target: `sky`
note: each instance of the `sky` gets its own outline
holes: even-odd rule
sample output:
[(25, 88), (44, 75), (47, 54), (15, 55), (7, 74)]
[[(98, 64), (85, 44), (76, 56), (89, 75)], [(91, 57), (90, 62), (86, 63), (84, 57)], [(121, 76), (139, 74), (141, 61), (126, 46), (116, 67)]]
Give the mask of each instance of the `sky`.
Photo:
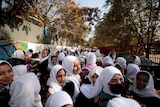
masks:
[[(106, 12), (106, 9), (104, 8), (105, 0), (75, 0), (76, 3), (79, 4), (80, 7), (89, 7), (93, 8), (98, 7), (102, 12), (101, 13), (103, 16), (103, 12)], [(87, 39), (86, 37), (87, 41), (90, 37), (93, 37), (94, 33), (94, 29), (95, 31), (94, 27), (92, 27), (92, 31), (89, 33)]]
[(105, 0), (75, 0), (76, 3), (80, 4), (80, 7), (86, 6), (91, 7), (97, 7), (102, 8), (105, 3)]

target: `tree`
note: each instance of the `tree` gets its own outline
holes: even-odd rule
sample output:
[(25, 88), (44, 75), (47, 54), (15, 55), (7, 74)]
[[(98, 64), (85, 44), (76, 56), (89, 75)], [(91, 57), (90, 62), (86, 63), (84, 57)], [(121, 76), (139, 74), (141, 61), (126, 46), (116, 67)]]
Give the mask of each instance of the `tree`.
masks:
[[(137, 46), (138, 53), (141, 53), (147, 46), (146, 52), (148, 57), (151, 44), (153, 44), (155, 39), (158, 37), (158, 33), (154, 33), (158, 30), (159, 26), (159, 0), (107, 0), (107, 4), (109, 3), (113, 5), (110, 12), (105, 16), (103, 21), (99, 24), (96, 30), (97, 33), (96, 34), (97, 38), (103, 37), (101, 36), (104, 35), (106, 36), (104, 38), (110, 39), (112, 43), (117, 44), (116, 42), (118, 41), (118, 45), (125, 43), (124, 45), (131, 45), (131, 42), (136, 48)], [(107, 41), (107, 43), (111, 43), (109, 42)], [(99, 29), (102, 28), (104, 29)], [(104, 27), (105, 25), (105, 29)]]
[[(3, 25), (7, 23), (11, 28), (16, 28), (18, 29), (21, 24), (22, 22), (23, 24), (23, 20), (26, 20), (45, 28), (47, 26), (49, 29), (50, 33), (48, 37), (47, 36), (43, 36), (43, 38), (36, 37), (42, 43), (50, 43), (57, 40), (57, 38), (63, 38), (70, 39), (71, 42), (75, 43), (80, 43), (82, 44), (86, 35), (84, 34), (90, 30), (89, 26), (94, 24), (93, 22), (98, 20), (98, 12), (99, 12), (98, 8), (86, 8), (88, 7), (79, 8), (77, 4), (72, 0), (2, 0), (0, 1), (1, 5), (1, 11), (0, 9), (1, 20), (2, 18), (0, 25)], [(6, 6), (3, 6), (3, 3), (6, 3)], [(86, 24), (87, 21), (90, 24)]]

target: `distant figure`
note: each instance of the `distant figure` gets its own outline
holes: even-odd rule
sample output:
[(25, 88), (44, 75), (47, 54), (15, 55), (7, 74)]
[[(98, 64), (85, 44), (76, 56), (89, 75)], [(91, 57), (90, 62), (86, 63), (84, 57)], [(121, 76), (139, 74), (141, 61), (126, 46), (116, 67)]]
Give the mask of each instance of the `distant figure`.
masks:
[(127, 63), (133, 63), (139, 66), (141, 65), (141, 60), (139, 56), (135, 55), (131, 55), (129, 58), (129, 62)]

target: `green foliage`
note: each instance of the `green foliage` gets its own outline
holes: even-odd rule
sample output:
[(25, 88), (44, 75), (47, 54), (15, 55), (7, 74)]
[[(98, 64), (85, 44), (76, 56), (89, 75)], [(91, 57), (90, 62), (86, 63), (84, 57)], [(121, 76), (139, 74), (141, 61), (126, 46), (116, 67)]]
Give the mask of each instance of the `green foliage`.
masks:
[(109, 13), (104, 16), (104, 20), (100, 23), (98, 25), (96, 29), (96, 39), (95, 44), (97, 44), (97, 42), (101, 40), (105, 40), (107, 42), (104, 44), (100, 44), (103, 45), (119, 45), (117, 46), (124, 45), (133, 45), (138, 47), (137, 52), (139, 53), (145, 49), (146, 46), (148, 50), (150, 47), (151, 46), (147, 44), (153, 44), (155, 40), (158, 36), (159, 35), (158, 31), (160, 23), (159, 22), (160, 18), (159, 17), (159, 12), (160, 8), (159, 1), (155, 0), (107, 0), (106, 2), (106, 6), (110, 5), (108, 4), (112, 5), (112, 7), (109, 12)]

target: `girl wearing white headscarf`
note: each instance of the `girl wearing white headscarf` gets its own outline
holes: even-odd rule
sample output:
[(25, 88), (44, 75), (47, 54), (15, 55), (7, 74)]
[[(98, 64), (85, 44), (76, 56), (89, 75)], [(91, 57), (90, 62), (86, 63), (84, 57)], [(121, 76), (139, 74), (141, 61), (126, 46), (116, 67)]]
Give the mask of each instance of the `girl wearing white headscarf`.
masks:
[(126, 92), (127, 95), (128, 93), (128, 92), (131, 88), (133, 84), (133, 82), (137, 74), (140, 70), (139, 66), (135, 64), (131, 63), (130, 62), (127, 66), (126, 71), (125, 80), (125, 84), (124, 84)]
[(131, 55), (129, 58), (129, 63), (133, 63), (139, 66), (141, 65), (141, 60), (139, 56), (135, 55)]
[(136, 107), (141, 107), (141, 105), (136, 101), (132, 99), (123, 97), (116, 97), (110, 100), (109, 101), (106, 107), (131, 107), (129, 106)]
[(114, 64), (114, 63), (111, 57), (109, 56), (105, 56), (102, 61), (102, 65), (104, 68), (108, 66), (113, 66)]
[(90, 52), (89, 51), (86, 57), (86, 66), (92, 65), (93, 66), (97, 66), (96, 63), (97, 58), (95, 54), (96, 53)]
[(106, 107), (107, 103), (109, 100), (109, 99), (119, 96), (121, 96), (122, 86), (122, 82), (124, 82), (124, 79), (122, 74), (120, 70), (113, 66), (109, 66), (105, 68), (104, 68), (100, 75), (97, 79), (95, 84), (92, 90), (85, 90), (89, 93), (87, 97), (90, 98), (96, 97), (96, 96), (100, 95), (100, 99), (99, 103), (100, 101), (99, 107)]
[[(80, 62), (77, 57), (69, 55), (70, 56), (66, 56), (62, 63), (63, 68), (64, 68), (67, 74), (67, 81), (71, 81), (69, 82), (72, 83), (69, 85), (68, 85), (64, 86), (64, 87), (63, 89), (67, 91), (69, 89), (70, 91), (69, 92), (73, 100), (73, 102), (75, 102), (78, 95), (80, 91), (79, 90), (81, 79), (80, 80), (80, 75), (79, 75), (81, 71), (81, 67)], [(71, 86), (70, 85), (72, 86), (73, 86), (74, 89), (73, 90), (71, 89), (73, 88), (69, 87), (66, 89), (64, 89), (68, 86)], [(75, 86), (71, 85), (72, 84), (75, 84), (73, 85)]]
[(25, 74), (19, 77), (13, 81), (10, 87), (10, 93), (11, 97), (9, 103), (10, 107), (42, 107), (41, 98), (40, 94), (39, 96), (40, 89), (40, 85), (39, 81), (37, 77), (34, 73), (29, 73)]
[(8, 103), (10, 99), (9, 91), (10, 85), (13, 80), (14, 73), (12, 67), (10, 63), (4, 60), (0, 60), (0, 107), (9, 107)]
[[(47, 99), (50, 95), (56, 93), (54, 92), (62, 91), (62, 86), (64, 85), (66, 78), (66, 73), (62, 66), (60, 65), (56, 65), (52, 67), (50, 74), (50, 76), (47, 82), (47, 86), (49, 86), (48, 92), (46, 96), (46, 99), (44, 100), (48, 100)], [(58, 77), (60, 80), (57, 80)], [(60, 74), (58, 74), (59, 72), (60, 70)]]
[(136, 75), (140, 70), (139, 66), (135, 64), (131, 64), (131, 63), (127, 65), (127, 69), (125, 70), (127, 70), (125, 78), (127, 79), (130, 78), (131, 80), (135, 80), (133, 79), (137, 76)]
[(85, 84), (83, 83), (80, 88), (80, 92), (81, 91), (76, 101), (75, 106), (76, 107), (93, 107), (95, 103), (96, 103), (98, 102), (94, 102), (94, 98), (88, 98), (86, 97), (90, 95), (87, 95), (91, 93), (89, 93), (85, 90), (90, 90), (91, 91), (93, 87), (96, 80), (101, 73), (103, 69), (102, 67), (98, 66), (94, 68), (92, 68), (94, 69), (90, 71), (88, 75), (88, 78), (91, 84)]
[(70, 96), (67, 92), (63, 91), (57, 91), (59, 92), (55, 92), (55, 94), (52, 94), (48, 99), (46, 103), (45, 107), (73, 107), (73, 102)]
[(23, 50), (16, 50), (12, 55), (10, 59), (7, 59), (7, 60), (12, 66), (21, 65), (25, 65), (25, 52), (24, 54)]
[(15, 75), (14, 74), (14, 79), (15, 79), (20, 76), (28, 72), (26, 64), (24, 58), (25, 60), (25, 55), (23, 51), (24, 50), (16, 50), (12, 55), (11, 59), (6, 60), (13, 66), (13, 70)]
[(152, 75), (149, 72), (142, 70), (138, 72), (135, 79), (134, 78), (133, 86), (131, 90), (131, 92), (134, 92), (130, 94), (134, 96), (132, 97), (142, 104), (144, 104), (148, 107), (159, 107), (160, 103), (160, 96), (155, 93), (154, 90), (155, 90), (154, 87), (154, 83)]
[(126, 69), (127, 63), (125, 58), (123, 57), (117, 57), (116, 59), (116, 63), (118, 63), (121, 67), (123, 70), (123, 75)]
[(115, 50), (111, 50), (108, 54), (109, 58), (110, 56), (114, 63), (116, 59), (116, 51)]
[(58, 55), (57, 60), (58, 64), (62, 65), (62, 62), (66, 56), (64, 52), (60, 52)]

